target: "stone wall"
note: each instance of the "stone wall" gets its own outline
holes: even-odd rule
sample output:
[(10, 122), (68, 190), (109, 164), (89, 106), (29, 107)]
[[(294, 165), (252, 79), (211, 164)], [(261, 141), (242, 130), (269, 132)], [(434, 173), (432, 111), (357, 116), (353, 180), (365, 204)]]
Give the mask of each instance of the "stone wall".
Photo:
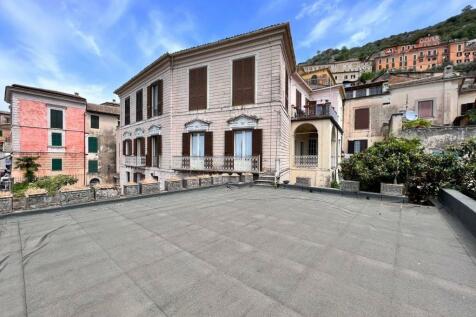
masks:
[(140, 191), (139, 184), (128, 184), (123, 186), (123, 192), (125, 196), (136, 195), (140, 194)]
[(85, 188), (83, 189), (71, 190), (61, 191), (59, 195), (60, 197), (60, 201), (61, 205), (69, 205), (74, 204), (85, 203), (94, 200), (94, 198), (93, 191), (89, 188)]
[(160, 191), (160, 182), (155, 182), (153, 183), (141, 183), (141, 194), (148, 194), (159, 193)]
[(12, 212), (13, 206), (13, 196), (11, 195), (7, 195), (9, 196), (0, 196), (0, 214), (3, 213), (7, 213)]
[(464, 140), (472, 137), (476, 137), (476, 127), (432, 127), (430, 128), (414, 128), (401, 130), (399, 134), (395, 136), (410, 139), (416, 138), (420, 140), (427, 151), (431, 152), (444, 150), (447, 146), (464, 141)]
[(95, 190), (95, 199), (99, 201), (100, 200), (105, 200), (118, 197), (120, 196), (120, 192), (118, 188), (112, 186), (110, 187), (96, 187)]
[(165, 180), (165, 189), (170, 192), (175, 191), (181, 190), (182, 188), (182, 180), (177, 178), (178, 179), (174, 178), (172, 179)]

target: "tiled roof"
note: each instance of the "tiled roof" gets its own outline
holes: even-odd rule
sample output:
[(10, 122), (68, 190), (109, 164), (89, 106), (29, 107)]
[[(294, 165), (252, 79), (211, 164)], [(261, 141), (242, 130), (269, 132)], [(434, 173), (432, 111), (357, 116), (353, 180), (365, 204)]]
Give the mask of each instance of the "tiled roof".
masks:
[(96, 104), (92, 103), (88, 103), (86, 109), (89, 112), (93, 112), (107, 114), (115, 115), (119, 116), (120, 114), (120, 109), (118, 104), (112, 103), (106, 102), (108, 103)]
[(77, 94), (72, 94), (54, 90), (46, 89), (35, 87), (28, 86), (24, 85), (14, 84), (13, 85), (5, 87), (5, 101), (10, 102), (8, 99), (10, 98), (9, 93), (9, 91), (15, 90), (25, 92), (37, 93), (55, 96), (62, 97), (72, 98), (77, 100), (79, 102), (86, 102), (85, 98), (80, 96)]

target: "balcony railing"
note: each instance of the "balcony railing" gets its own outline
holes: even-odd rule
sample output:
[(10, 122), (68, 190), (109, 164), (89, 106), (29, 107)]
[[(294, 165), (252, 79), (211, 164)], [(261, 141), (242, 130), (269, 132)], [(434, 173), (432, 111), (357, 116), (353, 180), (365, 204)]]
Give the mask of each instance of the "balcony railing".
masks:
[(297, 108), (293, 119), (299, 120), (306, 119), (310, 119), (324, 117), (333, 117), (337, 122), (338, 118), (337, 113), (330, 103), (324, 104), (309, 104), (304, 107), (304, 110)]
[(172, 159), (172, 169), (177, 170), (195, 171), (216, 172), (245, 172), (260, 173), (260, 156), (235, 157), (233, 156), (174, 156)]
[(146, 157), (144, 156), (124, 156), (123, 159), (124, 165), (128, 166), (137, 167), (145, 167), (146, 163)]
[(299, 156), (294, 156), (294, 163), (295, 167), (300, 168), (313, 168), (318, 166), (318, 156), (316, 155), (301, 155)]

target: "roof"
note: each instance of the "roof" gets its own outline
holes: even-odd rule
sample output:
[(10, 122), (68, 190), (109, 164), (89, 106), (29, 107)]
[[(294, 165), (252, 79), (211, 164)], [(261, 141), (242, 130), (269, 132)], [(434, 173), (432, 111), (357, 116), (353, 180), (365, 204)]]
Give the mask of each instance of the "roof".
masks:
[(289, 22), (272, 25), (248, 32), (236, 35), (212, 42), (192, 47), (171, 53), (168, 52), (162, 55), (135, 75), (130, 79), (114, 91), (114, 93), (119, 94), (124, 89), (135, 82), (140, 78), (163, 63), (173, 59), (174, 58), (184, 56), (190, 54), (198, 53), (207, 49), (218, 48), (223, 45), (228, 45), (243, 40), (250, 40), (258, 36), (274, 32), (284, 32), (284, 37), (288, 44), (286, 53), (289, 54), (290, 62), (293, 73), (295, 70), (296, 62), (293, 47)]
[(120, 111), (119, 104), (114, 103), (110, 102), (106, 102), (101, 104), (87, 103), (86, 111), (88, 112), (92, 112), (106, 114), (114, 115), (118, 116), (120, 115)]
[(47, 89), (16, 84), (5, 87), (5, 93), (4, 100), (9, 103), (11, 103), (11, 96), (12, 92), (18, 92), (34, 94), (50, 97), (60, 98), (81, 103), (86, 103), (86, 99), (82, 97), (77, 94), (73, 94)]

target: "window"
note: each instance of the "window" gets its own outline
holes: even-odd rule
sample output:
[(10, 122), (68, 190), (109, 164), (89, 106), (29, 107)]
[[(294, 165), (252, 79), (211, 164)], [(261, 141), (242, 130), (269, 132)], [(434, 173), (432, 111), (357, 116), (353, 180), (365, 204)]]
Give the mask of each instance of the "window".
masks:
[(467, 104), (462, 104), (461, 107), (461, 115), (465, 115), (466, 113), (467, 112), (472, 109), (476, 109), (476, 103), (465, 103)]
[(52, 171), (61, 171), (62, 169), (62, 159), (57, 158), (53, 158), (52, 161)]
[(126, 125), (130, 124), (130, 97), (127, 97), (125, 100), (125, 112), (124, 121), (124, 125)]
[(252, 156), (252, 131), (250, 130), (241, 130), (239, 131), (235, 131), (234, 136), (234, 156), (239, 157), (247, 157)]
[(191, 133), (190, 144), (191, 150), (191, 156), (199, 157), (203, 157), (204, 156), (205, 142), (205, 136), (204, 132), (199, 132), (197, 133)]
[(97, 153), (98, 151), (98, 141), (97, 137), (88, 137), (88, 152), (91, 153)]
[(357, 130), (362, 130), (369, 129), (369, 108), (362, 108), (360, 109), (356, 109), (355, 111), (354, 124), (354, 129)]
[(368, 145), (368, 141), (366, 140), (354, 140), (352, 141), (348, 141), (348, 153), (352, 154), (357, 153), (359, 153), (367, 149)]
[(3, 130), (0, 129), (0, 137), (4, 136), (3, 135)]
[(51, 146), (62, 146), (62, 133), (56, 132), (52, 132), (51, 135)]
[(136, 92), (136, 122), (144, 120), (143, 119), (143, 92), (141, 88), (140, 90)]
[(310, 138), (308, 142), (308, 155), (313, 155), (313, 156), (317, 155), (317, 139), (313, 138)]
[(189, 110), (198, 110), (207, 108), (207, 66), (189, 70)]
[(382, 86), (373, 86), (375, 87), (370, 87), (369, 90), (369, 95), (375, 95), (382, 94)]
[(97, 173), (98, 171), (98, 160), (88, 160), (88, 172), (91, 173)]
[(250, 104), (254, 103), (255, 77), (255, 58), (253, 57), (246, 58), (233, 61), (233, 75), (232, 92), (233, 90), (232, 99), (232, 106)]
[(299, 109), (301, 108), (302, 102), (302, 93), (301, 95), (300, 91), (296, 90), (296, 108)]
[(148, 100), (148, 117), (158, 116), (162, 115), (163, 109), (163, 80), (159, 80), (155, 82), (148, 88)]
[(99, 129), (99, 116), (95, 115), (91, 115), (90, 118), (91, 122), (90, 124), (92, 129)]
[(418, 104), (418, 116), (422, 118), (426, 118), (433, 117), (433, 100), (428, 100), (424, 101), (419, 101)]
[(61, 129), (63, 129), (63, 111), (61, 110), (54, 109), (50, 109), (50, 128)]
[(361, 97), (366, 96), (366, 89), (364, 88), (365, 89), (360, 89), (356, 90), (356, 97)]

